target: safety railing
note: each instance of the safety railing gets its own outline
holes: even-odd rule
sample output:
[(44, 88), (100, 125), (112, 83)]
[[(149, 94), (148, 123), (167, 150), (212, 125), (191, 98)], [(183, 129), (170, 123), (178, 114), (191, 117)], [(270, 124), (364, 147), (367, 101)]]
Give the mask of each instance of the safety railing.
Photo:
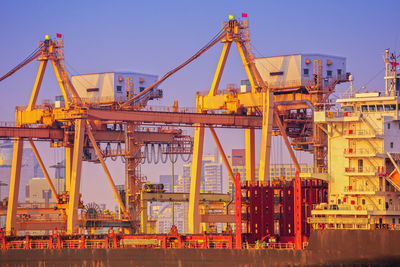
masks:
[(251, 244), (245, 243), (243, 244), (243, 248), (250, 249), (262, 249), (281, 250), (291, 250), (295, 249), (295, 244), (293, 243), (270, 243), (264, 242), (262, 243)]
[(345, 186), (344, 189), (345, 192), (356, 192), (354, 191), (361, 192), (373, 192), (378, 191), (378, 187), (373, 185), (369, 185), (367, 186)]
[(344, 134), (348, 136), (368, 136), (383, 135), (384, 133), (384, 131), (382, 130), (370, 130), (352, 129), (348, 129), (350, 130), (345, 130)]
[(350, 168), (348, 167), (344, 168), (344, 172), (348, 174), (350, 174), (348, 173), (360, 175), (365, 174), (369, 174), (373, 173), (375, 175), (376, 173), (376, 175), (380, 174), (381, 171), (384, 171), (381, 168), (369, 166), (364, 166), (366, 167)]
[(371, 154), (375, 154), (378, 152), (371, 150), (373, 149), (363, 148), (355, 148), (357, 149), (350, 148), (346, 148), (348, 149), (344, 149), (344, 154), (347, 155), (351, 154), (352, 155), (364, 155)]

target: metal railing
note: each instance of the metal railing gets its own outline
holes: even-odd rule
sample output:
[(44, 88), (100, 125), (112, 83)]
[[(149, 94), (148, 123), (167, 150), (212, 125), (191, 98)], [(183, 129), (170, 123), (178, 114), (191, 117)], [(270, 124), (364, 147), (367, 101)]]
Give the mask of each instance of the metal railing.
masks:
[(365, 148), (346, 148), (348, 149), (344, 149), (344, 154), (347, 155), (351, 154), (352, 155), (363, 155), (372, 154), (381, 153), (371, 149)]

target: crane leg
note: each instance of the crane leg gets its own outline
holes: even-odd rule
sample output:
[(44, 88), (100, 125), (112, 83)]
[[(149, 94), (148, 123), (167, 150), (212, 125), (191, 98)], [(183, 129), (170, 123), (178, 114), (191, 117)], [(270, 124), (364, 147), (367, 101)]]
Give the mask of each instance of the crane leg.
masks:
[(66, 191), (69, 192), (70, 190), (71, 175), (72, 161), (73, 150), (72, 147), (66, 146), (65, 149), (65, 172), (66, 179), (65, 183)]
[(80, 191), (79, 193), (80, 187), (81, 173), (82, 163), (83, 145), (85, 129), (85, 120), (77, 119), (75, 122), (75, 128), (74, 147), (72, 165), (70, 186), (69, 197), (68, 209), (67, 214), (67, 234), (74, 234), (78, 221), (78, 210), (80, 198), (79, 199)]
[(12, 165), (9, 190), (9, 194), (7, 211), (6, 228), (6, 235), (12, 235), (13, 231), (17, 229), (16, 224), (16, 218), (18, 201), (20, 181), (21, 167), (23, 147), (23, 138), (18, 138), (14, 141), (13, 152)]
[(195, 125), (194, 139), (193, 152), (193, 156), (191, 168), (191, 175), (190, 194), (189, 198), (188, 221), (188, 227), (189, 233), (193, 234), (200, 233), (200, 218), (199, 209), (200, 187), (201, 178), (202, 160), (203, 155), (204, 133), (204, 126), (199, 124)]
[(273, 94), (271, 90), (269, 90), (263, 93), (263, 115), (262, 124), (261, 143), (260, 152), (259, 175), (259, 181), (264, 182), (269, 176), (270, 162), (271, 140), (272, 133), (273, 113)]
[(255, 135), (254, 128), (246, 128), (245, 131), (245, 151), (246, 155), (245, 159), (246, 173), (246, 181), (247, 181), (253, 184), (255, 183)]

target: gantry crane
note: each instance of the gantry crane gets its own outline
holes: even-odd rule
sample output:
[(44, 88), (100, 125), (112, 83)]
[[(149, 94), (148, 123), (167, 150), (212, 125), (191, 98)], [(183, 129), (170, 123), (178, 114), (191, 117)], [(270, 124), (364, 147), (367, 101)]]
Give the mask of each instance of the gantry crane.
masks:
[[(0, 129), (0, 136), (8, 138), (14, 138), (14, 149), (10, 182), (10, 189), (7, 213), (6, 233), (9, 235), (18, 229), (16, 222), (22, 152), (24, 139), (29, 141), (42, 168), (53, 194), (58, 201), (58, 205), (62, 210), (67, 221), (66, 232), (70, 234), (77, 232), (78, 228), (79, 187), (81, 178), (82, 156), (84, 148), (93, 149), (105, 172), (123, 214), (123, 220), (134, 224), (141, 210), (138, 192), (141, 188), (141, 181), (135, 170), (140, 161), (140, 146), (146, 142), (170, 143), (172, 148), (178, 148), (174, 153), (188, 153), (182, 149), (191, 148), (191, 140), (186, 138), (179, 132), (167, 132), (145, 133), (137, 127), (142, 123), (154, 126), (173, 125), (192, 125), (196, 123), (209, 124), (215, 127), (228, 127), (235, 128), (260, 126), (260, 117), (239, 116), (235, 115), (207, 115), (192, 113), (186, 109), (173, 108), (174, 113), (162, 111), (146, 110), (145, 105), (149, 98), (143, 97), (162, 81), (206, 51), (210, 47), (221, 39), (222, 34), (204, 49), (200, 50), (196, 55), (174, 70), (168, 73), (157, 82), (139, 94), (123, 103), (111, 103), (107, 106), (89, 103), (80, 98), (73, 86), (63, 65), (63, 41), (48, 39), (39, 43), (39, 48), (27, 59), (0, 79), (0, 81), (8, 77), (27, 64), (35, 59), (39, 60), (40, 64), (28, 107), (16, 107), (16, 116), (15, 127), (5, 127)], [(48, 140), (52, 146), (64, 146), (66, 151), (66, 194), (59, 196), (52, 185), (51, 181), (33, 141), (35, 140)], [(104, 161), (105, 156), (100, 149), (98, 142), (125, 142), (125, 153), (119, 154), (126, 159), (126, 198), (124, 202), (117, 191), (112, 178)], [(46, 67), (49, 60), (52, 64), (65, 102), (65, 107), (57, 107), (48, 104), (38, 105), (36, 103)], [(107, 131), (105, 125), (110, 123), (123, 125), (122, 129), (125, 135), (122, 139), (120, 132)], [(138, 228), (136, 224), (131, 228)]]
[[(248, 28), (248, 21), (230, 20), (223, 24), (224, 36), (221, 40), (223, 47), (211, 87), (209, 91), (197, 93), (196, 104), (197, 112), (203, 114), (217, 111), (232, 114), (245, 114), (249, 116), (256, 115), (262, 116), (259, 170), (259, 183), (268, 182), (272, 135), (281, 135), (284, 141), (297, 172), (294, 187), (295, 202), (294, 207), (295, 237), (296, 247), (300, 247), (302, 242), (301, 223), (301, 183), (299, 175), (301, 171), (293, 150), (292, 145), (296, 145), (296, 141), (305, 137), (311, 138), (314, 146), (314, 159), (316, 167), (321, 167), (324, 162), (324, 156), (326, 141), (323, 130), (316, 126), (312, 125), (309, 130), (305, 130), (307, 124), (312, 124), (312, 117), (303, 117), (289, 118), (290, 111), (308, 109), (317, 110), (327, 105), (327, 99), (339, 82), (349, 81), (347, 76), (340, 77), (326, 88), (322, 86), (322, 74), (316, 67), (313, 83), (309, 82), (305, 88), (298, 87), (284, 88), (274, 88), (266, 85), (257, 69), (251, 49)], [(200, 186), (204, 132), (205, 125), (197, 124), (195, 129), (193, 159), (191, 173), (191, 189), (189, 211), (189, 228), (191, 232), (196, 233), (200, 232), (200, 217), (197, 209)], [(251, 88), (251, 92), (242, 92), (232, 87), (225, 90), (219, 90), (219, 85), (232, 43), (237, 46)], [(250, 183), (255, 183), (255, 152), (254, 127), (245, 128), (245, 152), (246, 180)], [(208, 126), (226, 166), (231, 180), (235, 185), (235, 179), (217, 135), (212, 126)], [(303, 129), (294, 133), (289, 130), (293, 127)]]
[[(209, 128), (219, 149), (231, 179), (234, 180), (233, 173), (214, 129), (216, 127), (238, 128), (245, 129), (246, 143), (246, 179), (255, 182), (255, 150), (254, 129), (262, 129), (259, 179), (262, 183), (268, 179), (272, 131), (282, 136), (299, 174), (300, 170), (285, 128), (285, 121), (281, 120), (283, 112), (293, 109), (308, 108), (308, 105), (301, 101), (285, 105), (285, 101), (292, 101), (288, 95), (274, 95), (274, 89), (268, 87), (258, 72), (249, 46), (248, 22), (232, 19), (224, 24), (220, 32), (206, 45), (184, 63), (166, 74), (158, 81), (138, 94), (120, 103), (113, 103), (107, 107), (86, 103), (77, 95), (62, 64), (62, 40), (46, 40), (40, 43), (39, 49), (36, 54), (8, 73), (0, 81), (37, 57), (41, 61), (39, 70), (28, 106), (16, 109), (16, 122), (18, 127), (14, 130), (15, 136), (13, 162), (10, 186), (10, 198), (7, 221), (7, 233), (15, 225), (17, 189), (19, 182), (23, 138), (36, 138), (35, 134), (20, 127), (28, 127), (39, 124), (46, 129), (41, 134), (52, 141), (57, 139), (47, 137), (56, 132), (62, 136), (59, 142), (66, 147), (66, 154), (67, 181), (69, 192), (68, 204), (66, 208), (67, 224), (67, 233), (76, 232), (82, 160), (80, 156), (85, 146), (93, 148), (106, 174), (126, 220), (135, 221), (140, 210), (140, 200), (136, 196), (142, 180), (134, 174), (139, 161), (137, 155), (140, 151), (140, 145), (135, 136), (135, 131), (140, 124), (157, 125), (188, 125), (195, 126), (194, 144), (189, 205), (189, 229), (193, 234), (200, 231), (199, 203), (201, 164), (205, 127)], [(177, 71), (191, 62), (220, 41), (224, 43), (223, 49), (210, 91), (204, 95), (199, 93), (197, 97), (196, 113), (174, 107), (171, 112), (150, 110), (145, 107), (148, 100), (145, 95)], [(125, 206), (116, 189), (97, 142), (105, 123), (124, 124), (125, 135), (126, 183), (126, 193)], [(243, 93), (234, 90), (219, 92), (218, 87), (232, 42), (236, 44), (251, 86), (251, 92)], [(48, 59), (52, 62), (65, 102), (65, 108), (56, 108), (36, 105), (36, 101)], [(295, 189), (296, 241), (301, 237), (300, 212), (300, 179), (297, 174)], [(293, 97), (301, 100), (308, 97), (301, 93), (296, 93)], [(214, 113), (215, 110), (224, 110), (225, 114)], [(135, 209), (127, 208), (129, 202)]]
[[(141, 160), (140, 150), (142, 145), (148, 143), (158, 143), (171, 144), (171, 149), (180, 149), (169, 153), (189, 153), (191, 149), (191, 139), (183, 135), (181, 130), (169, 129), (165, 131), (162, 127), (158, 127), (157, 131), (150, 131), (140, 127), (139, 123), (132, 122), (126, 123), (120, 120), (107, 119), (102, 122), (93, 120), (86, 120), (85, 112), (91, 108), (90, 104), (86, 103), (80, 98), (70, 80), (63, 63), (63, 41), (48, 39), (39, 43), (39, 48), (28, 58), (0, 79), (0, 81), (8, 77), (27, 64), (35, 59), (39, 60), (40, 64), (28, 106), (24, 107), (17, 107), (15, 127), (2, 127), (2, 133), (3, 137), (15, 138), (12, 165), (6, 227), (7, 234), (11, 234), (13, 229), (17, 230), (16, 218), (23, 144), (25, 137), (29, 142), (40, 165), (54, 197), (58, 201), (57, 206), (64, 214), (67, 220), (67, 233), (73, 233), (77, 231), (78, 215), (78, 208), (80, 204), (79, 190), (81, 175), (83, 149), (93, 149), (97, 157), (96, 159), (103, 167), (123, 215), (123, 220), (132, 223), (131, 228), (135, 228), (135, 222), (140, 209), (140, 200), (136, 193), (140, 190), (143, 181), (137, 171), (137, 167)], [(52, 146), (64, 146), (66, 153), (66, 192), (62, 195), (57, 193), (54, 187), (33, 140), (44, 140), (49, 140)], [(57, 108), (53, 105), (40, 105), (36, 104), (46, 67), (49, 61), (53, 66), (66, 106)], [(126, 199), (122, 200), (120, 195), (117, 191), (110, 173), (104, 161), (109, 156), (123, 156), (126, 161)], [(98, 142), (108, 142), (125, 143), (125, 151), (120, 150), (117, 154), (107, 155), (101, 151)], [(144, 96), (140, 101), (134, 103), (140, 107), (144, 107), (150, 98)], [(110, 124), (120, 124), (119, 130), (110, 131), (105, 125)]]

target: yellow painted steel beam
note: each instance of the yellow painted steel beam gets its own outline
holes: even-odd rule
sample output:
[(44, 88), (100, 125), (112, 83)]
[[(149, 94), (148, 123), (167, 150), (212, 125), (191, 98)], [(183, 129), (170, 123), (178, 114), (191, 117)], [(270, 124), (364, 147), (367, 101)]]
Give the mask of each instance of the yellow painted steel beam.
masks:
[[(163, 202), (189, 202), (190, 200), (189, 194), (185, 193), (157, 193), (145, 192), (141, 192), (141, 197), (144, 201)], [(216, 203), (223, 202), (228, 202), (232, 200), (232, 196), (229, 194), (202, 193), (201, 194), (200, 192), (199, 199), (199, 203), (206, 203), (218, 202)]]
[(6, 235), (10, 235), (14, 234), (13, 231), (17, 230), (16, 226), (16, 220), (18, 201), (19, 190), (20, 182), (20, 177), (22, 164), (23, 143), (23, 139), (17, 138), (14, 142), (13, 149), (13, 153), (11, 173), (9, 188), (8, 205), (7, 209), (6, 228)]
[[(17, 215), (46, 215), (63, 214), (62, 210), (56, 210), (54, 205), (54, 207), (50, 208), (18, 208), (17, 211)], [(0, 208), (0, 215), (7, 215), (7, 209), (5, 208)]]
[(201, 178), (202, 160), (203, 155), (204, 135), (204, 125), (196, 124), (194, 135), (194, 140), (192, 161), (191, 170), (191, 179), (190, 192), (188, 214), (188, 229), (189, 233), (193, 234), (200, 233), (200, 218), (199, 209), (200, 187)]
[[(246, 56), (247, 60), (249, 64), (249, 67), (253, 74), (255, 79), (257, 82), (258, 86), (262, 88), (263, 90), (267, 90), (267, 86), (263, 80), (255, 64), (254, 60), (249, 60), (249, 53), (247, 50), (245, 45), (242, 44), (244, 43), (240, 43), (243, 51)], [(255, 92), (254, 90), (253, 92)]]
[(249, 64), (247, 56), (244, 50), (243, 49), (241, 42), (237, 41), (235, 41), (237, 47), (244, 67), (248, 78), (251, 86), (251, 90), (253, 93), (256, 92), (257, 85), (256, 85), (253, 76), (254, 78), (254, 75), (252, 71), (249, 67)]
[(264, 97), (263, 106), (263, 116), (261, 138), (260, 156), (259, 169), (259, 181), (264, 182), (269, 175), (270, 163), (271, 139), (272, 135), (273, 113), (273, 97), (272, 93), (269, 89), (268, 91), (263, 93)]
[(230, 41), (225, 41), (223, 48), (217, 67), (211, 87), (209, 93), (210, 96), (212, 96), (216, 95), (219, 85), (226, 62), (227, 58), (229, 54), (230, 49), (232, 42)]
[[(116, 188), (115, 184), (104, 160), (100, 150), (97, 145), (96, 141), (89, 127), (90, 124), (88, 120), (86, 126), (86, 128), (87, 134), (90, 140), (98, 158), (104, 170), (108, 180), (110, 184), (114, 194), (122, 211), (126, 217), (126, 218), (130, 218), (130, 214), (127, 210), (123, 202), (122, 201), (121, 197)], [(74, 154), (75, 156), (75, 152), (74, 150)]]
[(68, 192), (70, 191), (71, 181), (72, 168), (73, 156), (73, 148), (69, 146), (66, 146), (65, 149), (65, 180), (66, 192)]
[(75, 121), (75, 132), (73, 153), (74, 157), (72, 163), (71, 176), (69, 196), (69, 200), (67, 214), (67, 234), (74, 234), (77, 228), (78, 216), (78, 210), (80, 198), (80, 188), (81, 174), (82, 162), (83, 148), (85, 128), (85, 120), (79, 119)]
[(63, 78), (60, 67), (59, 68), (59, 63), (54, 60), (51, 60), (52, 65), (57, 79), (59, 85), (65, 102), (65, 106), (68, 107), (70, 106), (70, 95), (68, 91), (67, 90), (66, 85)]
[(35, 105), (37, 100), (37, 99), (40, 89), (43, 79), (48, 61), (46, 60), (41, 60), (40, 63), (38, 72), (36, 78), (33, 88), (29, 103), (27, 109), (29, 111), (31, 111)]
[(140, 228), (140, 232), (146, 234), (148, 233), (148, 220), (147, 205), (147, 201), (144, 200), (143, 195), (142, 193), (141, 195), (141, 208), (142, 206), (141, 214), (140, 219), (141, 217)]
[(58, 196), (54, 186), (52, 182), (45, 166), (35, 145), (33, 141), (30, 138), (29, 142), (35, 155), (38, 162), (44, 175), (47, 182), (49, 186), (55, 200), (58, 201)]
[(3, 138), (32, 138), (48, 140), (51, 139), (56, 139), (60, 140), (63, 139), (64, 135), (64, 131), (62, 129), (40, 128), (30, 128), (10, 127), (0, 127), (0, 137)]
[(218, 114), (185, 113), (180, 113), (145, 111), (120, 111), (110, 110), (91, 109), (87, 110), (88, 119), (99, 120), (108, 120), (132, 122), (155, 123), (165, 123), (179, 125), (189, 125), (198, 124), (226, 127), (238, 128), (245, 127), (254, 127), (259, 128), (262, 124), (261, 116), (246, 116), (240, 115)]
[(276, 111), (272, 113), (274, 113), (274, 119), (279, 128), (283, 139), (286, 145), (291, 158), (295, 166), (296, 169), (300, 174), (301, 170), (300, 166), (295, 155), (292, 147), (289, 141), (280, 119)]
[[(254, 128), (246, 128), (245, 131), (245, 156), (246, 176), (246, 181), (253, 183), (255, 182), (255, 135)], [(234, 183), (235, 185), (235, 180)]]
[(210, 131), (213, 137), (218, 149), (220, 153), (226, 168), (231, 179), (233, 183), (234, 185), (235, 183), (235, 178), (231, 167), (227, 159), (224, 151), (217, 135), (213, 127), (209, 126)]

